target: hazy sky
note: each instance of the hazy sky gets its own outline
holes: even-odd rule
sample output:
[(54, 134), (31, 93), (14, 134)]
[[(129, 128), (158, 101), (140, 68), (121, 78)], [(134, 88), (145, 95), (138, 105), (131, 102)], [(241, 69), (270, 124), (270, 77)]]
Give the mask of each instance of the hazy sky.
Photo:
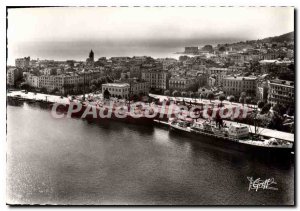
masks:
[[(69, 8), (34, 8), (8, 9), (8, 45), (9, 57), (22, 56), (19, 51), (26, 52), (25, 46), (31, 48), (29, 44), (42, 45), (41, 43), (48, 43), (47, 47), (51, 47), (50, 43), (58, 45), (57, 43), (63, 43), (88, 42), (92, 48), (92, 43), (105, 44), (107, 48), (110, 44), (116, 48), (118, 45), (123, 46), (172, 46), (176, 44), (191, 45), (205, 41), (212, 44), (220, 42), (245, 40), (250, 39), (256, 39), (283, 34), (294, 30), (294, 12), (293, 8), (277, 7), (255, 7), (249, 8), (237, 7), (233, 8), (211, 7), (198, 7), (194, 8), (180, 7), (150, 7), (131, 8), (109, 7), (97, 7), (99, 8), (85, 7)], [(30, 49), (27, 49), (28, 53), (23, 56), (30, 55)]]

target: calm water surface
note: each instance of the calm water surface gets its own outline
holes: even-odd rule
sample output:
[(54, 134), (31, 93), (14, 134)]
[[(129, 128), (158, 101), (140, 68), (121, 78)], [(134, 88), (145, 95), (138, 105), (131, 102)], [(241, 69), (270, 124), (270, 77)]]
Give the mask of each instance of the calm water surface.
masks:
[[(217, 205), (221, 204), (238, 205), (284, 204), (289, 205), (294, 204), (294, 165), (292, 161), (272, 161), (261, 158), (246, 156), (242, 153), (213, 147), (180, 135), (170, 134), (166, 128), (131, 125), (115, 122), (109, 122), (98, 124), (93, 124), (77, 119), (56, 119), (52, 118), (49, 111), (36, 106), (25, 104), (21, 106), (7, 106), (7, 203), (44, 204), (150, 204), (156, 205), (164, 204), (180, 204)], [(273, 177), (277, 183), (278, 191), (272, 190), (248, 191), (248, 183), (247, 176), (265, 179)]]

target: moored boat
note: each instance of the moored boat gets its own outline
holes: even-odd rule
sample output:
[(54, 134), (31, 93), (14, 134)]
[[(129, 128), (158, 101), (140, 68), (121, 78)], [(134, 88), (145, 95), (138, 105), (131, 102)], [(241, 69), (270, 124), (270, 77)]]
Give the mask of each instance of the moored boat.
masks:
[(254, 153), (258, 152), (267, 153), (285, 153), (290, 154), (293, 148), (293, 143), (288, 141), (275, 138), (270, 138), (259, 135), (254, 134), (250, 134), (249, 129), (247, 126), (237, 123), (236, 124), (224, 125), (216, 124), (212, 121), (201, 119), (194, 121), (189, 120), (169, 119), (169, 126), (171, 131), (175, 131), (191, 137), (195, 140), (200, 141), (219, 146), (237, 150), (242, 151)]

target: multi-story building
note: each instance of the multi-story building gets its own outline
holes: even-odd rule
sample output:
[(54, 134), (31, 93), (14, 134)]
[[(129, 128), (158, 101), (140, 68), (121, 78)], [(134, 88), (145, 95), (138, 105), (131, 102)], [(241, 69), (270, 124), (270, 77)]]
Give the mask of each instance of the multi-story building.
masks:
[(41, 71), (42, 72), (46, 75), (56, 75), (57, 74), (57, 70), (54, 68), (46, 68)]
[(172, 76), (169, 80), (169, 89), (172, 90), (182, 91), (186, 91), (197, 83), (197, 81), (195, 77), (191, 77), (177, 76)]
[(130, 85), (127, 83), (108, 83), (106, 84), (102, 84), (102, 94), (104, 94), (105, 90), (109, 90), (108, 91), (111, 97), (112, 97), (129, 98), (130, 89)]
[(28, 75), (27, 78), (27, 82), (32, 86), (38, 88), (45, 88), (49, 92), (56, 90), (61, 94), (75, 94), (81, 92), (87, 91), (88, 87), (89, 87), (90, 83), (93, 79), (97, 80), (103, 77), (103, 75), (101, 71), (89, 71), (85, 72), (69, 72), (64, 74), (56, 75), (44, 75), (38, 76)]
[(141, 69), (139, 65), (133, 65), (131, 66), (130, 67), (130, 76), (132, 77), (141, 78)]
[(130, 83), (130, 94), (133, 95), (138, 95), (143, 94), (141, 95), (146, 95), (148, 94), (150, 90), (150, 86), (148, 81), (140, 81), (134, 80), (134, 81)]
[(239, 97), (242, 92), (246, 92), (248, 96), (255, 97), (256, 93), (256, 84), (257, 78), (255, 77), (242, 77), (230, 76), (228, 77), (223, 78), (223, 90), (226, 95), (233, 95), (237, 97)]
[(22, 58), (19, 58), (15, 59), (15, 66), (19, 68), (26, 68), (30, 66), (30, 57), (26, 57)]
[(257, 85), (256, 94), (257, 99), (262, 101), (266, 102), (268, 97), (268, 83), (265, 81), (257, 81)]
[(229, 69), (227, 68), (221, 68), (211, 67), (213, 68), (208, 68), (208, 75), (215, 75), (215, 85), (218, 86), (222, 86), (222, 82), (224, 77), (230, 73), (231, 73)]
[(142, 73), (142, 80), (148, 81), (150, 86), (150, 88), (155, 89), (161, 90), (165, 90), (168, 89), (168, 73), (164, 71), (154, 70), (143, 70)]
[(268, 81), (269, 92), (268, 97), (268, 103), (269, 103), (273, 106), (276, 104), (289, 105), (294, 106), (295, 102), (294, 83), (295, 82), (276, 79), (274, 80), (272, 80)]
[(39, 81), (39, 76), (38, 76), (31, 74), (27, 74), (26, 78), (26, 82), (32, 87), (38, 88), (39, 87), (39, 83), (40, 79)]
[(185, 49), (184, 53), (191, 54), (197, 54), (199, 50), (199, 48), (197, 47), (185, 47)]
[(212, 75), (207, 78), (207, 83), (209, 87), (215, 87), (216, 85), (216, 76), (214, 75)]
[(7, 71), (7, 84), (9, 85), (13, 85), (11, 86), (15, 85), (15, 82), (21, 78), (22, 78), (22, 70), (18, 68), (10, 67), (12, 68), (8, 68)]

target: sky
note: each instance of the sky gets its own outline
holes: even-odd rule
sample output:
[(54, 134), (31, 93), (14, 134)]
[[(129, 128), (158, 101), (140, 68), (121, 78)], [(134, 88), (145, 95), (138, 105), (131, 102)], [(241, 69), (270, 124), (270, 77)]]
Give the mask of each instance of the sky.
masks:
[(105, 54), (120, 54), (132, 53), (140, 51), (147, 53), (147, 49), (156, 49), (156, 51), (176, 50), (188, 45), (213, 44), (257, 39), (284, 34), (294, 30), (294, 9), (289, 7), (167, 7), (62, 7), (60, 8), (26, 8), (8, 9), (8, 59), (10, 64), (16, 57), (31, 56), (51, 57), (56, 59), (55, 55), (65, 58), (69, 56), (78, 58), (81, 48), (84, 57), (88, 54), (87, 50), (91, 48), (98, 50), (99, 56)]

